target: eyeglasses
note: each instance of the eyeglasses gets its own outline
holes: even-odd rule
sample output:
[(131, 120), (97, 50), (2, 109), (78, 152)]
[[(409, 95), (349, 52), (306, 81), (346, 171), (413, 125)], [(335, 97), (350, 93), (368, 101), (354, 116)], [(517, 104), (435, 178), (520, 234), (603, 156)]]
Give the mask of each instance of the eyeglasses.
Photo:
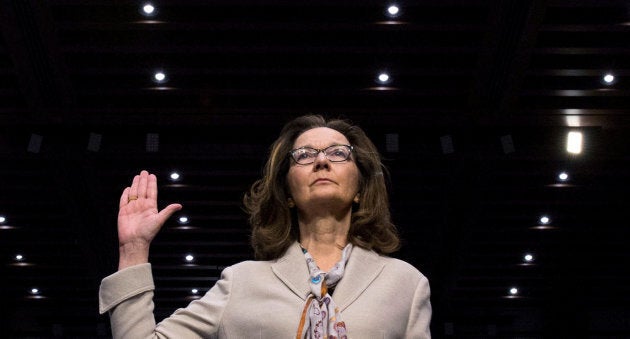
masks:
[(353, 146), (349, 145), (332, 145), (323, 149), (317, 149), (310, 147), (301, 147), (290, 151), (289, 154), (297, 164), (304, 165), (313, 164), (320, 153), (323, 153), (328, 160), (332, 162), (342, 162), (347, 160), (350, 156), (353, 150)]

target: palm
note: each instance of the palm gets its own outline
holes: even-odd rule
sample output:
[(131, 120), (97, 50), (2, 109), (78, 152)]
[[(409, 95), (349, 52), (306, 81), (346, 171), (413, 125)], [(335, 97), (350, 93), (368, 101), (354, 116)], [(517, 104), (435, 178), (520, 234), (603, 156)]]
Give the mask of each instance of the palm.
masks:
[(176, 211), (182, 208), (180, 204), (172, 204), (168, 206), (161, 211), (158, 211), (157, 204), (157, 180), (155, 176), (143, 170), (139, 175), (135, 176), (131, 186), (126, 188), (121, 196), (118, 217), (118, 227), (119, 245), (122, 246), (132, 243), (148, 246), (159, 231), (167, 219)]
[(158, 211), (153, 202), (147, 199), (140, 199), (132, 204), (128, 204), (120, 208), (118, 218), (118, 226), (119, 242), (123, 244), (132, 241), (141, 240), (150, 243), (160, 229), (160, 223), (158, 217)]

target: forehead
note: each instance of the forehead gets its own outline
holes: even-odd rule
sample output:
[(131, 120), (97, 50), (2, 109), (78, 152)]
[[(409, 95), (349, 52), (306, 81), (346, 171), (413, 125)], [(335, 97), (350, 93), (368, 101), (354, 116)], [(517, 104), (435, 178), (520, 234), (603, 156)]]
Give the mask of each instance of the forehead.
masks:
[(295, 148), (307, 146), (317, 148), (321, 148), (329, 146), (333, 144), (349, 144), (349, 142), (345, 136), (341, 133), (333, 129), (326, 127), (318, 127), (306, 131), (299, 135), (296, 139), (294, 143)]

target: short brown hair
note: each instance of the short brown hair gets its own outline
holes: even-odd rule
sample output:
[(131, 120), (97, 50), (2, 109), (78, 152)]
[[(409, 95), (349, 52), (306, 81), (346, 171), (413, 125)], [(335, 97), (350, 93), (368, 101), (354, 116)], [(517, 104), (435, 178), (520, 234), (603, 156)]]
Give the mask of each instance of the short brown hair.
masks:
[(293, 242), (299, 239), (299, 231), (297, 223), (297, 214), (289, 208), (287, 200), (289, 196), (286, 177), (290, 166), (289, 152), (292, 148), (296, 139), (307, 130), (319, 127), (326, 127), (336, 130), (345, 136), (353, 147), (353, 156), (360, 173), (359, 183), (360, 203), (353, 207), (348, 239), (352, 244), (383, 254), (389, 254), (399, 249), (399, 240), (397, 230), (391, 220), (388, 195), (385, 178), (387, 171), (381, 160), (378, 150), (361, 128), (343, 119), (326, 119), (320, 115), (308, 115), (295, 118), (284, 126), (278, 138), (270, 147), (270, 153), (263, 171), (263, 176), (253, 184), (243, 200), (252, 229), (251, 242), (256, 259), (270, 260), (279, 258)]

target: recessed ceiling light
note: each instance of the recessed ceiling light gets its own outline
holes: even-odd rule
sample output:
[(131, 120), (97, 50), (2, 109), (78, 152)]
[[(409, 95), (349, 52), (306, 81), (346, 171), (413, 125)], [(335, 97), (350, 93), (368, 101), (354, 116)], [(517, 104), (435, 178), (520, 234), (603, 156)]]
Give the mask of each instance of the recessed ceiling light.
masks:
[(141, 8), (141, 12), (144, 16), (149, 17), (155, 16), (157, 12), (156, 8), (152, 3), (148, 2), (146, 3), (144, 3)]
[(386, 12), (388, 16), (393, 18), (399, 16), (400, 14), (400, 9), (397, 5), (393, 4), (389, 6), (388, 7)]
[(28, 291), (29, 295), (25, 297), (28, 299), (46, 299), (46, 297), (45, 296), (41, 294), (41, 292), (38, 288), (34, 287)]
[(165, 72), (161, 71), (156, 71), (153, 76), (153, 81), (157, 83), (164, 83), (167, 81), (167, 77)]
[(615, 76), (612, 74), (608, 73), (603, 76), (603, 79), (604, 83), (609, 85), (615, 82)]
[(563, 181), (563, 182), (568, 180), (569, 178), (569, 177), (568, 173), (563, 171), (564, 172), (559, 173), (558, 176), (558, 180)]
[(567, 141), (566, 148), (567, 152), (574, 154), (580, 154), (582, 150), (582, 146), (583, 138), (582, 133), (578, 131), (570, 131), (567, 135)]
[(381, 84), (386, 84), (390, 82), (391, 80), (391, 78), (389, 74), (385, 72), (382, 72), (378, 74), (377, 78), (377, 82)]

